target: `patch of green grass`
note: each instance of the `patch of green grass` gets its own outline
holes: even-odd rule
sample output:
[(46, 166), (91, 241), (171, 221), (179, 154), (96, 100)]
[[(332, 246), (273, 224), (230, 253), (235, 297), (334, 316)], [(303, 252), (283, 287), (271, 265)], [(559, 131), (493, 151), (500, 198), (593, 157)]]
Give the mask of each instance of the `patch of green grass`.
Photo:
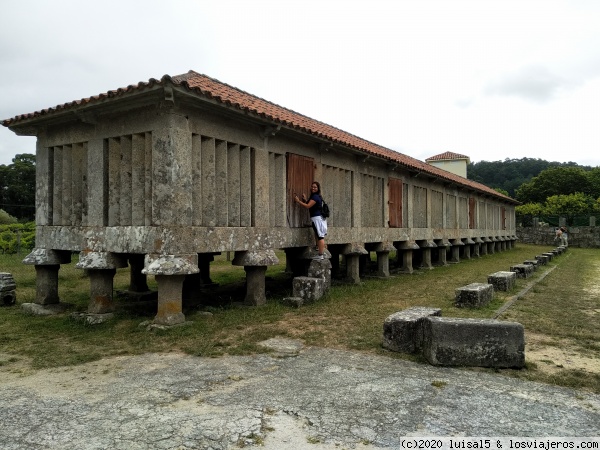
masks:
[[(307, 345), (356, 350), (419, 362), (423, 362), (419, 356), (387, 352), (381, 346), (383, 320), (394, 312), (414, 306), (441, 308), (444, 317), (490, 318), (515, 294), (550, 268), (556, 267), (546, 278), (510, 307), (499, 319), (522, 323), (527, 333), (535, 333), (543, 344), (560, 347), (567, 339), (589, 358), (600, 358), (600, 329), (597, 325), (598, 296), (586, 290), (586, 286), (596, 282), (600, 258), (597, 250), (571, 249), (548, 266), (542, 266), (528, 280), (518, 279), (514, 290), (508, 293), (496, 292), (494, 300), (483, 308), (458, 308), (454, 306), (455, 289), (474, 282), (487, 282), (487, 276), (538, 254), (547, 247), (519, 244), (515, 249), (471, 259), (432, 270), (417, 271), (411, 275), (395, 273), (392, 260), (392, 277), (385, 279), (364, 278), (360, 284), (350, 285), (334, 279), (332, 287), (322, 299), (297, 309), (281, 306), (280, 299), (291, 294), (291, 276), (285, 272), (285, 254), (279, 251), (280, 264), (268, 268), (266, 282), (267, 304), (259, 307), (243, 307), (245, 273), (242, 267), (232, 266), (225, 255), (216, 256), (211, 265), (211, 279), (220, 286), (204, 294), (201, 302), (184, 302), (184, 312), (191, 325), (150, 332), (139, 324), (154, 318), (153, 307), (136, 310), (121, 307), (112, 321), (93, 326), (71, 319), (68, 313), (73, 311), (86, 311), (89, 298), (89, 280), (83, 271), (75, 268), (76, 254), (71, 264), (61, 266), (59, 292), (62, 301), (71, 305), (69, 312), (63, 316), (36, 317), (24, 314), (18, 306), (0, 308), (0, 343), (3, 353), (27, 359), (34, 368), (39, 368), (78, 364), (109, 356), (153, 352), (183, 351), (193, 355), (216, 357), (229, 354), (239, 355), (266, 352), (258, 343), (274, 336), (302, 339)], [(526, 369), (521, 371), (501, 370), (502, 374), (562, 385), (600, 391), (598, 380), (575, 371), (560, 370), (564, 375), (546, 376), (534, 362), (528, 360)], [(21, 264), (23, 256), (0, 255), (0, 270), (12, 273), (17, 283), (17, 303), (32, 302), (35, 298), (35, 267)], [(114, 281), (115, 291), (127, 289), (129, 281), (129, 269), (118, 269)], [(148, 277), (149, 287), (156, 289), (155, 279)]]

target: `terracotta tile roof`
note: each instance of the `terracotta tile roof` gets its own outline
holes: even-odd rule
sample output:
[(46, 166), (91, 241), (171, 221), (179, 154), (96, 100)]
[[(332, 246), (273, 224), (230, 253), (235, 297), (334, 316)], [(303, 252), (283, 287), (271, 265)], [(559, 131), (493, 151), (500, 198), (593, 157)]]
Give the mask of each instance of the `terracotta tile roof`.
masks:
[(482, 192), (516, 203), (514, 199), (507, 197), (488, 187), (435, 167), (427, 163), (363, 139), (334, 127), (255, 96), (202, 74), (192, 71), (175, 76), (164, 75), (160, 80), (152, 79), (95, 96), (74, 101), (32, 113), (21, 115), (2, 121), (3, 126), (14, 127), (44, 116), (56, 114), (62, 111), (75, 110), (82, 106), (98, 104), (153, 88), (157, 85), (166, 85), (170, 84), (187, 89), (200, 97), (208, 98), (222, 104), (226, 107), (236, 109), (248, 115), (253, 115), (265, 121), (300, 131), (355, 150), (362, 153), (388, 160), (391, 164), (406, 168), (412, 171), (422, 173)]
[(469, 156), (459, 154), (457, 153), (449, 152), (445, 152), (440, 154), (436, 155), (430, 157), (425, 160), (426, 162), (433, 161), (458, 160), (463, 159), (470, 160)]

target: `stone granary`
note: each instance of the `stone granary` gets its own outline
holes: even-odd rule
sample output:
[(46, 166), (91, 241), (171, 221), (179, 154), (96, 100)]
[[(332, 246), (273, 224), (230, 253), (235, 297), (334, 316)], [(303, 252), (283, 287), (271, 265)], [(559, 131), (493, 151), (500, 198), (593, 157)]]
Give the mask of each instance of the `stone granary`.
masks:
[(153, 79), (109, 92), (5, 120), (1, 123), (20, 135), (36, 136), (36, 247), (23, 263), (34, 265), (37, 273), (37, 304), (59, 303), (58, 272), (61, 264), (70, 263), (72, 252), (79, 252), (78, 268), (88, 270), (91, 295), (89, 313), (102, 313), (114, 310), (113, 277), (117, 268), (130, 266), (132, 291), (147, 291), (147, 275), (155, 276), (158, 287), (158, 312), (154, 322), (161, 324), (183, 323), (182, 295), (199, 292), (202, 284), (210, 283), (209, 268), (215, 254), (235, 252), (231, 264), (244, 266), (247, 276), (246, 303), (264, 303), (265, 268), (278, 262), (275, 250), (284, 249), (290, 270), (297, 270), (313, 253), (314, 240), (307, 211), (292, 201), (293, 194), (307, 192), (313, 179), (321, 182), (323, 195), (332, 209), (327, 242), (333, 272), (345, 268), (345, 277), (351, 282), (359, 282), (365, 255), (376, 251), (378, 276), (389, 276), (389, 252), (396, 251), (402, 269), (410, 273), (414, 266), (427, 268), (510, 248), (515, 240), (515, 201), (487, 187), (363, 139), (193, 71), (184, 74)]

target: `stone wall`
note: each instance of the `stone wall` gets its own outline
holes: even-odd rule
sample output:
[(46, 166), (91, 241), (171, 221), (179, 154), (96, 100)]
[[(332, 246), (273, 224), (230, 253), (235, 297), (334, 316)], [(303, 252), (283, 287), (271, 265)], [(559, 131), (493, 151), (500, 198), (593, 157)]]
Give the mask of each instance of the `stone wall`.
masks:
[[(517, 227), (517, 237), (520, 242), (538, 245), (556, 245), (555, 238), (555, 227), (545, 226), (534, 227)], [(590, 248), (600, 248), (600, 227), (592, 226), (588, 227), (569, 227), (568, 240), (568, 245), (573, 247)]]

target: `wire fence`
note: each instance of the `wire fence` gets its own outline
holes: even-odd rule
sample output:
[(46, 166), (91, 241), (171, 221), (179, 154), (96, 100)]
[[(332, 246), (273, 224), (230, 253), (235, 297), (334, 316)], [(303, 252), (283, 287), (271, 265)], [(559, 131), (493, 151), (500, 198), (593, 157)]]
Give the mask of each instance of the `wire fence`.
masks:
[(524, 227), (529, 227), (546, 224), (551, 227), (556, 227), (564, 225), (574, 227), (591, 226), (595, 226), (596, 219), (596, 215), (592, 214), (576, 215), (521, 215), (517, 214), (516, 219), (517, 224)]

